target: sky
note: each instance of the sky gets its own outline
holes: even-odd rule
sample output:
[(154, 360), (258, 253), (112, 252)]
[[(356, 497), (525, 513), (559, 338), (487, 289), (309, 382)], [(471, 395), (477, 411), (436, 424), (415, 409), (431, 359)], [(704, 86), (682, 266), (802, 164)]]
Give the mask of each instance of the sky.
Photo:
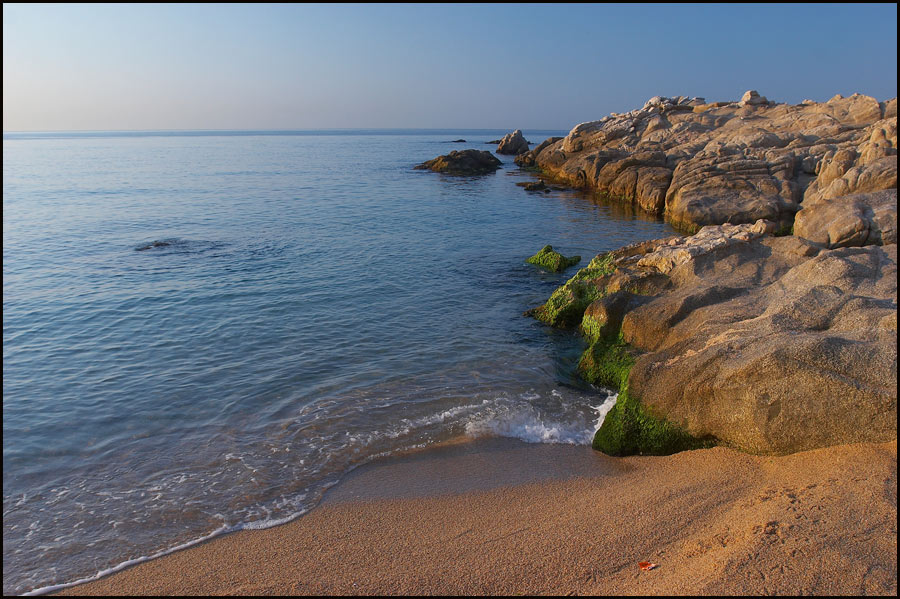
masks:
[(737, 100), (750, 88), (776, 102), (825, 101), (837, 94), (863, 93), (883, 100), (897, 96), (897, 4), (801, 4), (636, 4), (311, 5), (307, 4), (99, 5), (3, 4), (3, 131), (243, 129), (415, 128), (569, 129), (578, 123), (638, 108), (652, 96), (700, 96), (709, 101)]

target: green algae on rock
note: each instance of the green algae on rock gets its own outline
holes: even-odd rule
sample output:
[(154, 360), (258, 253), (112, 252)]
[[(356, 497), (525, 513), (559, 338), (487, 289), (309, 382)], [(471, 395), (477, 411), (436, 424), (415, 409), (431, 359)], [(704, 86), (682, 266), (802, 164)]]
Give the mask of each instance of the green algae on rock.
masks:
[(650, 413), (637, 397), (632, 397), (628, 392), (628, 378), (638, 351), (626, 342), (621, 332), (622, 316), (646, 299), (636, 294), (622, 289), (609, 289), (617, 268), (617, 260), (634, 260), (632, 253), (646, 251), (645, 244), (636, 244), (619, 250), (598, 255), (565, 284), (554, 292), (545, 304), (531, 311), (531, 315), (555, 327), (570, 328), (580, 323), (579, 330), (590, 344), (579, 361), (578, 371), (586, 381), (618, 390), (619, 394), (616, 403), (595, 435), (592, 447), (610, 455), (628, 455), (632, 454), (665, 455), (684, 450), (711, 446), (713, 442), (712, 438), (697, 439), (678, 426)]
[(611, 254), (601, 254), (594, 258), (586, 267), (581, 269), (566, 283), (557, 289), (544, 304), (525, 313), (528, 316), (532, 316), (545, 323), (555, 327), (564, 328), (572, 328), (578, 325), (586, 308), (602, 294), (602, 286), (595, 284), (597, 280), (612, 273), (614, 269)]
[(627, 386), (619, 392), (615, 405), (607, 414), (602, 425), (595, 434), (592, 444), (594, 449), (613, 456), (622, 456), (638, 454), (647, 455), (668, 455), (682, 451), (693, 449), (707, 448), (716, 444), (713, 438), (695, 438), (680, 427), (662, 418), (657, 418), (636, 398), (630, 396)]
[[(620, 330), (621, 320), (616, 323), (600, 323), (590, 312), (586, 312), (581, 327), (582, 334), (591, 342), (579, 361), (578, 371), (586, 381), (618, 390), (616, 404), (607, 414), (602, 425), (597, 431), (592, 442), (592, 447), (609, 455), (619, 456), (636, 454), (655, 455), (666, 455), (690, 449), (709, 447), (716, 443), (711, 437), (701, 439), (695, 438), (680, 427), (664, 419), (651, 414), (638, 398), (631, 395), (628, 390), (628, 378), (638, 352), (626, 342)], [(627, 292), (619, 292), (613, 295), (628, 296)]]
[(642, 242), (600, 255), (552, 294), (545, 304), (527, 313), (556, 328), (579, 328), (589, 345), (577, 367), (584, 380), (619, 390), (619, 404), (608, 416), (594, 446), (611, 453), (665, 453), (716, 442), (753, 454), (783, 454), (850, 442), (879, 442), (896, 438), (896, 265), (897, 243), (828, 249), (793, 235), (772, 237), (776, 224), (762, 220), (752, 224), (709, 226), (689, 238), (676, 237)]
[(527, 262), (542, 267), (554, 272), (561, 272), (567, 268), (576, 264), (581, 260), (581, 256), (566, 257), (559, 253), (553, 250), (552, 245), (546, 245), (536, 254), (525, 261)]

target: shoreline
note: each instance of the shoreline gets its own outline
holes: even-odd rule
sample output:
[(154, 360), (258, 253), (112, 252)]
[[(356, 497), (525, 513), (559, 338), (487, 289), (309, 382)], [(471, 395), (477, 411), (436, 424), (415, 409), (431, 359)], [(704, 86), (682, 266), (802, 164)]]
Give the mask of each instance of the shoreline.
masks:
[[(58, 595), (109, 594), (642, 594), (759, 594), (895, 594), (897, 585), (896, 442), (836, 446), (783, 456), (754, 456), (719, 447), (660, 457), (611, 458), (583, 446), (529, 444), (506, 438), (485, 438), (377, 460), (350, 472), (310, 513), (282, 526), (233, 533), (142, 563), (100, 579), (58, 591)], [(636, 563), (650, 560), (660, 567), (643, 573)]]

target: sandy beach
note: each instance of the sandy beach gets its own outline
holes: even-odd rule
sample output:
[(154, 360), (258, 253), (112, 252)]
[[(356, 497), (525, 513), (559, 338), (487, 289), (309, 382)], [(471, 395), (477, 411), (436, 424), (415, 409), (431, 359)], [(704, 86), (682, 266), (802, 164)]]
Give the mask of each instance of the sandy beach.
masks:
[[(377, 461), (351, 472), (312, 512), (288, 524), (267, 530), (237, 532), (59, 593), (73, 595), (378, 594), (895, 594), (897, 589), (897, 443), (845, 445), (779, 457), (752, 456), (720, 447), (661, 457), (610, 458), (585, 447), (528, 444), (506, 439), (485, 439)], [(646, 560), (658, 566), (645, 572), (637, 565)]]

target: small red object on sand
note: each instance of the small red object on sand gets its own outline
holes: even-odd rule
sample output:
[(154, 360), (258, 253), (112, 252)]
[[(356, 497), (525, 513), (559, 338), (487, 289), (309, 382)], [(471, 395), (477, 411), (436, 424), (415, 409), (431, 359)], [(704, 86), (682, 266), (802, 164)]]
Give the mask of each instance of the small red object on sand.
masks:
[(638, 564), (641, 570), (651, 570), (657, 567), (657, 564), (656, 564), (644, 561), (646, 562), (641, 562)]

